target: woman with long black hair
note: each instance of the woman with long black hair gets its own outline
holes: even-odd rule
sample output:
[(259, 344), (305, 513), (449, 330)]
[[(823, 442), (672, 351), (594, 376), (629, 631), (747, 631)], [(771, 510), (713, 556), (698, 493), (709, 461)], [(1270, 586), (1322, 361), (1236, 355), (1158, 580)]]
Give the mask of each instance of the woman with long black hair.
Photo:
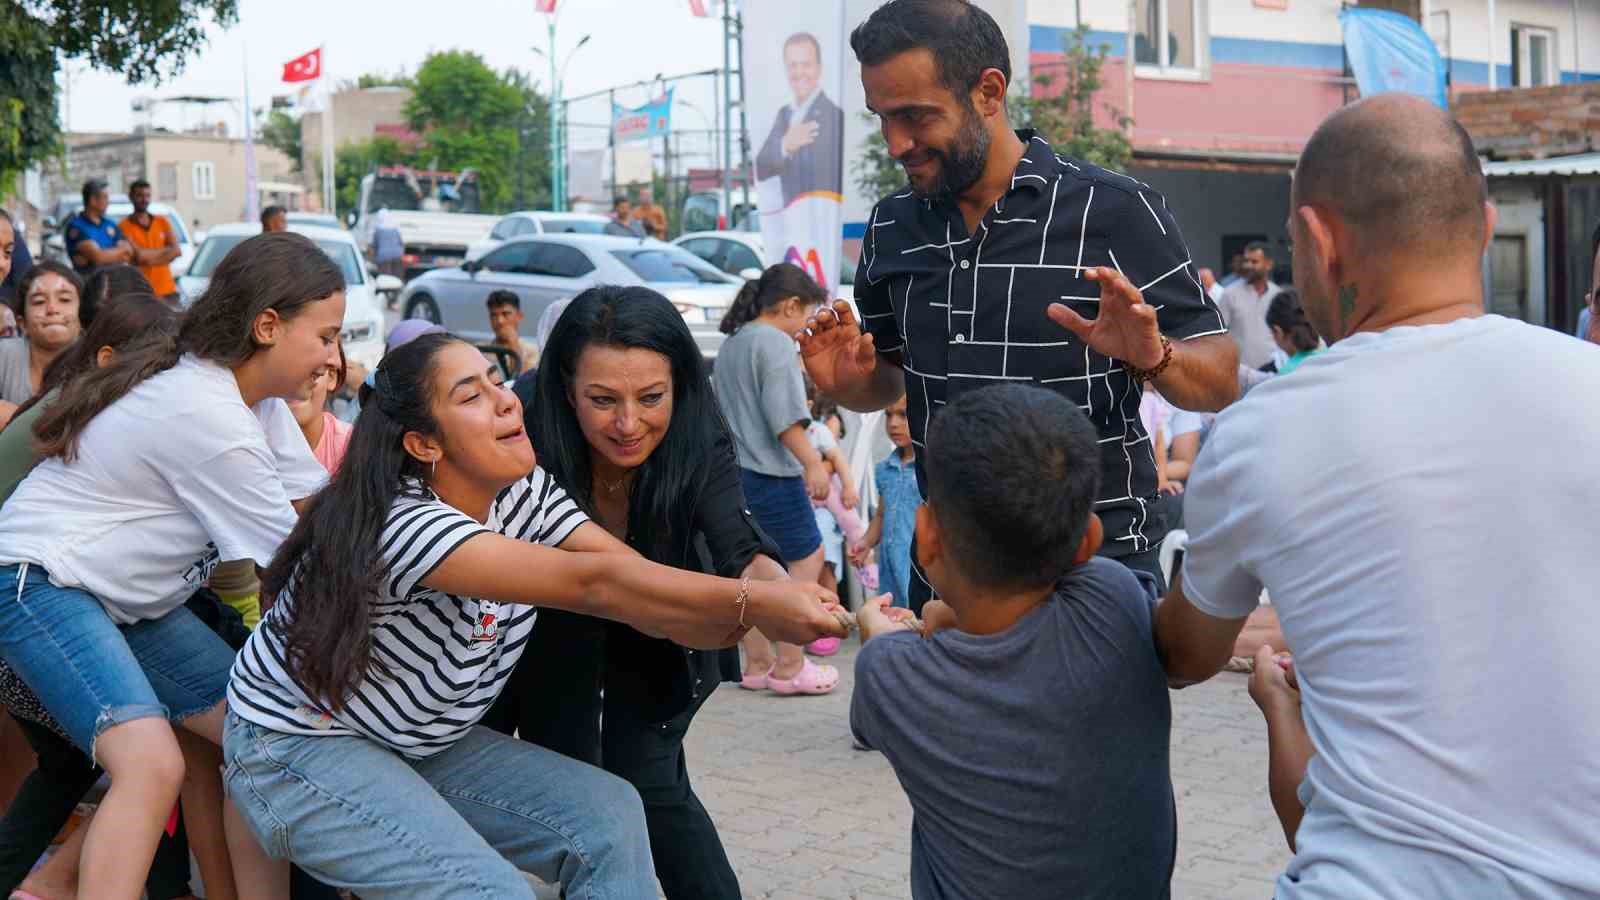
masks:
[[(644, 288), (597, 287), (578, 295), (563, 313), (544, 346), (534, 403), (526, 418), (542, 464), (594, 521), (654, 562), (730, 577), (786, 579), (776, 547), (757, 529), (746, 510), (733, 443), (710, 388), (701, 354), (682, 317), (662, 295)], [(510, 686), (493, 714), (496, 728), (618, 774), (637, 787), (643, 799), (658, 878), (669, 900), (738, 898), (740, 889), (713, 823), (689, 784), (682, 742), (693, 717), (720, 681), (740, 679), (737, 650), (699, 652), (618, 624), (571, 614), (543, 615)]]
[(363, 898), (532, 897), (518, 869), (562, 885), (569, 899), (655, 897), (643, 812), (632, 787), (600, 770), (478, 726), (521, 656), (536, 620), (554, 608), (600, 616), (697, 647), (728, 647), (751, 625), (809, 639), (845, 631), (820, 586), (703, 576), (650, 563), (592, 524), (536, 463), (519, 402), (475, 347), (447, 334), (421, 336), (388, 354), (380, 364), (342, 465), (328, 488), (313, 499), (264, 578), (264, 592), (277, 602), (240, 654), (233, 671), (224, 751), (229, 791), (270, 853), (289, 858), (323, 881), (350, 889)]

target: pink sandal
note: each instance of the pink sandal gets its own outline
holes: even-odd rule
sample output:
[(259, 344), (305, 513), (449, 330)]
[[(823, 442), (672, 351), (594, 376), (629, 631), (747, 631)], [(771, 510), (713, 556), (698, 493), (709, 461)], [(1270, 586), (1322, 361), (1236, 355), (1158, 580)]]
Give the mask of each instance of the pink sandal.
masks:
[(827, 657), (837, 653), (841, 645), (841, 639), (834, 637), (824, 637), (805, 645), (805, 652), (816, 656)]
[(781, 695), (820, 695), (829, 693), (837, 686), (839, 679), (839, 672), (834, 666), (813, 664), (809, 659), (805, 659), (802, 668), (793, 678), (785, 680), (768, 675), (767, 686), (774, 692)]
[(758, 674), (744, 674), (740, 683), (740, 687), (747, 690), (758, 691), (764, 690), (769, 687), (769, 683), (771, 668), (766, 673)]

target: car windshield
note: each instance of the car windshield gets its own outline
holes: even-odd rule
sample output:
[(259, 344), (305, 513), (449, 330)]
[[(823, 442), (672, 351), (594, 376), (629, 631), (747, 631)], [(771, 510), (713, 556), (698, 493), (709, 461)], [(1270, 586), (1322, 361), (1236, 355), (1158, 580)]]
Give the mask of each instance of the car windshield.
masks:
[(406, 177), (398, 175), (375, 176), (367, 206), (368, 210), (374, 211), (384, 208), (400, 211), (430, 211), (460, 213), (479, 213), (479, 193), (477, 184), (472, 180), (458, 185), (453, 178), (442, 179), (435, 197), (435, 179), (421, 175), (415, 178), (416, 190)]
[(614, 256), (645, 282), (687, 283), (694, 284), (728, 284), (731, 279), (689, 252), (676, 247), (651, 247), (634, 250), (622, 250), (612, 251)]
[[(210, 277), (223, 258), (251, 235), (212, 235), (201, 247), (187, 274), (198, 277)], [(339, 266), (347, 284), (356, 285), (364, 283), (365, 279), (360, 260), (352, 245), (335, 240), (318, 240), (314, 242)]]
[(634, 232), (608, 219), (571, 218), (546, 216), (539, 219), (545, 233), (558, 234), (564, 233), (587, 234), (601, 234), (630, 237), (637, 236)]

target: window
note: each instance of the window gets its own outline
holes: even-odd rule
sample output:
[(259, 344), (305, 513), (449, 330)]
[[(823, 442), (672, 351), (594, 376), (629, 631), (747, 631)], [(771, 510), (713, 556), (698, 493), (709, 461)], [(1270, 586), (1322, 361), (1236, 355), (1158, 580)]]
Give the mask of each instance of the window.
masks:
[(1512, 68), (1513, 85), (1519, 87), (1534, 87), (1554, 85), (1560, 82), (1556, 66), (1556, 36), (1553, 29), (1524, 26), (1513, 26), (1511, 30), (1512, 40)]
[(716, 265), (717, 240), (708, 238), (698, 238), (685, 241), (679, 246), (698, 257)]
[(518, 220), (512, 217), (508, 217), (501, 220), (495, 226), (491, 232), (490, 238), (498, 240), (504, 240), (510, 238), (515, 232), (515, 227)]
[(177, 165), (173, 163), (160, 163), (157, 169), (157, 194), (156, 199), (161, 202), (175, 203), (178, 199), (178, 178)]
[(613, 251), (613, 255), (644, 282), (719, 284), (731, 283), (729, 278), (697, 257), (677, 247), (660, 247), (634, 251)]
[(192, 166), (192, 192), (195, 199), (202, 200), (215, 199), (215, 173), (214, 164), (210, 162), (194, 162)]
[[(1163, 71), (1176, 70), (1198, 71), (1201, 66), (1199, 46), (1201, 15), (1201, 0), (1136, 0), (1137, 30), (1135, 37), (1135, 57), (1138, 65)], [(1154, 39), (1156, 35), (1164, 36), (1160, 40)]]
[(517, 273), (527, 269), (531, 255), (532, 245), (527, 242), (519, 242), (498, 249), (486, 256), (483, 261), (482, 268), (488, 271), (495, 272)]
[(761, 261), (751, 249), (743, 243), (728, 240), (726, 248), (726, 254), (722, 268), (729, 273), (737, 275), (749, 269), (760, 270), (764, 268)]
[(543, 275), (564, 278), (579, 278), (593, 271), (595, 267), (583, 252), (574, 248), (562, 245), (541, 243), (534, 245), (532, 272)]
[(540, 232), (540, 227), (535, 221), (525, 218), (517, 218), (513, 228), (513, 236), (524, 236), (536, 234)]

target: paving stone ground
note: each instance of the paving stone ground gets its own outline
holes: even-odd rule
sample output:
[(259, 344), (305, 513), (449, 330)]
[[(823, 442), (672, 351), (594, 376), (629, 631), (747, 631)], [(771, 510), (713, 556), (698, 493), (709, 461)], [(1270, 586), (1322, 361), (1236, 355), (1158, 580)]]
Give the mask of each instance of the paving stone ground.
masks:
[[(841, 669), (842, 685), (826, 697), (780, 697), (723, 684), (700, 712), (687, 740), (688, 767), (697, 792), (715, 819), (748, 900), (885, 900), (908, 897), (910, 806), (882, 755), (852, 750), (847, 718), (856, 646), (852, 640), (833, 661)], [(1245, 692), (1245, 676), (1223, 673), (1208, 683), (1173, 694), (1174, 721), (1172, 763), (1179, 818), (1179, 845), (1172, 895), (1179, 900), (1268, 898), (1289, 856), (1265, 791), (1267, 751), (1264, 724)]]

